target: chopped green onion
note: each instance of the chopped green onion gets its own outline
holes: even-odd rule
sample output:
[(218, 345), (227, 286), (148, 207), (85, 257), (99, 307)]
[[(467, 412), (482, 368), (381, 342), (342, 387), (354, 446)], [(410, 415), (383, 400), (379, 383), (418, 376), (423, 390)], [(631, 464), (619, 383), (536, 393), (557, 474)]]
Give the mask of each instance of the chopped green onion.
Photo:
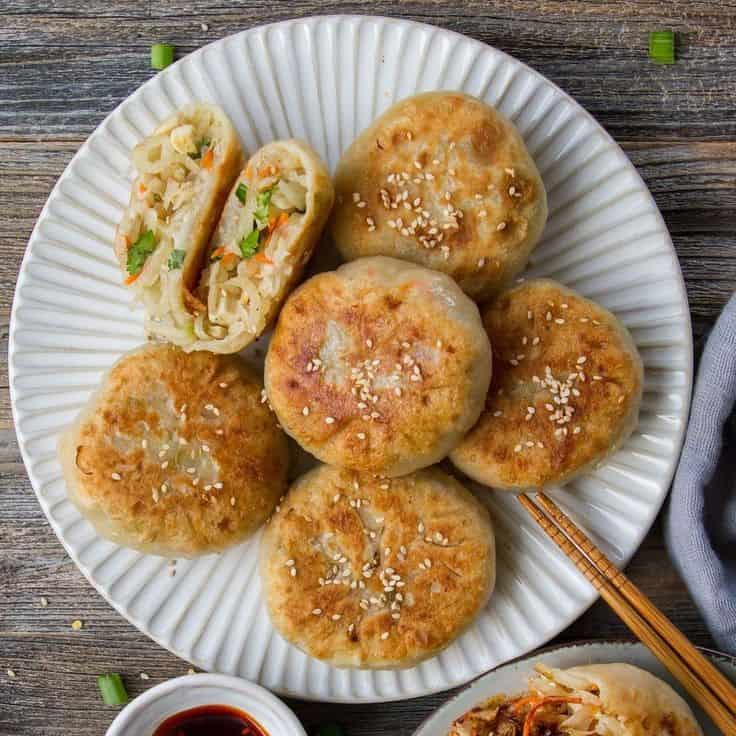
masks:
[(246, 185), (241, 182), (238, 186), (236, 190), (236, 196), (241, 203), (245, 204), (246, 199), (248, 190)]
[(258, 250), (259, 230), (253, 230), (239, 242), (239, 246), (243, 259), (248, 259), (257, 253)]
[(195, 143), (197, 149), (195, 153), (189, 153), (190, 158), (196, 160), (201, 158), (204, 149), (208, 148), (211, 144), (211, 139), (203, 137)]
[(98, 687), (102, 698), (105, 705), (124, 705), (129, 701), (129, 697), (124, 685), (119, 674), (113, 672), (112, 674), (104, 675), (97, 678)]
[(662, 31), (650, 32), (649, 37), (649, 56), (652, 61), (659, 64), (674, 64), (675, 60), (675, 35), (673, 31)]
[(257, 224), (261, 227), (268, 225), (268, 220), (270, 204), (271, 199), (276, 188), (276, 185), (275, 185), (257, 194), (256, 201), (256, 209), (254, 214)]
[(141, 271), (146, 260), (151, 253), (155, 250), (156, 242), (153, 231), (149, 229), (140, 235), (133, 245), (129, 249), (127, 253), (127, 270), (130, 275), (136, 275)]
[(160, 70), (164, 69), (172, 63), (174, 58), (174, 46), (169, 44), (153, 44), (150, 51), (152, 69)]
[(181, 269), (186, 253), (184, 250), (174, 249), (169, 256), (167, 265), (169, 270)]

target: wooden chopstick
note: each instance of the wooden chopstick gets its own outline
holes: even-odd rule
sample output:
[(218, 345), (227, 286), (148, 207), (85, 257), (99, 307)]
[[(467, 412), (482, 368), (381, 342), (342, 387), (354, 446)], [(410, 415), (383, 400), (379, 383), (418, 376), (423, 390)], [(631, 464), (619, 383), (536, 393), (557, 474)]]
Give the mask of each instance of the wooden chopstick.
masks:
[(540, 492), (536, 497), (547, 513), (540, 509), (529, 496), (519, 495), (520, 502), (556, 545), (568, 556), (630, 629), (658, 658), (684, 687), (726, 736), (736, 736), (736, 689), (686, 638), (654, 605), (592, 542), (556, 504)]
[(736, 714), (736, 689), (716, 667), (697, 650), (685, 636), (624, 573), (618, 570), (614, 564), (550, 498), (541, 492), (536, 498), (547, 513), (604, 575), (671, 645), (694, 672), (704, 679), (727, 706)]

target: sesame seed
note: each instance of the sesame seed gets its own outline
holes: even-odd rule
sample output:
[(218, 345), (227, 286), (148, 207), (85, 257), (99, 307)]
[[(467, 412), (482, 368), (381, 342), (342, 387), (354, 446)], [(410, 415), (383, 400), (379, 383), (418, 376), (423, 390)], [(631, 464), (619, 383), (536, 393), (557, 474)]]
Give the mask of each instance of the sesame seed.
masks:
[(356, 435), (359, 440), (365, 440), (366, 438), (366, 437), (365, 433), (361, 432), (360, 432)]
[(120, 481), (121, 480), (121, 476), (119, 473), (115, 472), (114, 471), (111, 475), (111, 478), (116, 481)]
[(389, 633), (388, 631), (381, 633), (381, 640), (385, 640), (388, 639), (389, 635)]
[(341, 614), (336, 614), (338, 613), (331, 615), (331, 619), (334, 621), (337, 621), (341, 619)]
[(517, 453), (521, 451), (522, 450), (522, 446), (521, 444), (517, 444), (514, 448), (514, 452)]
[(234, 507), (236, 503), (236, 501), (235, 497), (231, 497), (230, 500), (230, 505)]
[(540, 340), (541, 339), (537, 336), (538, 337), (534, 337), (532, 341), (532, 345), (535, 346), (539, 344)]
[(493, 412), (493, 416), (495, 417), (499, 417), (502, 416), (503, 412), (501, 410), (497, 410)]
[(354, 202), (356, 203), (360, 201), (361, 200), (361, 196), (360, 193), (356, 192), (353, 192), (352, 197)]
[(45, 607), (44, 608), (48, 606), (48, 602), (47, 598), (42, 596), (41, 598), (40, 596), (40, 603), (41, 607)]
[(213, 484), (214, 488), (219, 490), (223, 488), (223, 483), (219, 481), (218, 481)]
[(533, 318), (533, 312), (530, 310), (528, 310), (527, 313), (527, 318), (528, 320), (532, 320)]
[(423, 534), (425, 529), (425, 527), (423, 523), (421, 522), (419, 522), (417, 529), (419, 533), (419, 534)]
[(549, 311), (547, 311), (545, 317), (546, 321), (551, 321), (552, 317), (551, 312)]
[(594, 375), (592, 378), (593, 381), (598, 381), (602, 380), (602, 377), (599, 375)]
[(365, 201), (361, 201), (356, 204), (357, 209), (358, 208), (362, 208), (366, 207), (366, 203)]
[(83, 627), (83, 623), (81, 620), (77, 619), (73, 621), (72, 620), (71, 627), (72, 629), (76, 631), (81, 630)]
[(335, 419), (333, 417), (329, 416), (325, 418), (325, 423), (329, 425), (334, 423), (335, 421)]
[(573, 434), (577, 435), (578, 434), (581, 432), (581, 428), (580, 426), (576, 426), (573, 430)]
[(9, 678), (12, 679), (16, 678), (16, 674), (12, 669), (8, 668), (6, 671)]
[(481, 218), (485, 218), (487, 215), (487, 210), (483, 209), (478, 212), (478, 217)]

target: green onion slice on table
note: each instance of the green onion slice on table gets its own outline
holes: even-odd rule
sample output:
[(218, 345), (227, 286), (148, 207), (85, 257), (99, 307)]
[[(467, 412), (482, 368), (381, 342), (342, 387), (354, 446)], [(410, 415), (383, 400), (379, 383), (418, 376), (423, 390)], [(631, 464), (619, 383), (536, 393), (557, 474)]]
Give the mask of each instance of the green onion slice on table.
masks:
[(662, 31), (650, 32), (649, 37), (649, 56), (652, 61), (659, 64), (673, 64), (675, 61), (675, 36), (674, 32), (670, 30)]
[(150, 51), (151, 63), (151, 68), (158, 70), (164, 69), (172, 63), (174, 58), (174, 46), (169, 44), (153, 44)]
[(103, 675), (97, 678), (97, 682), (99, 690), (105, 705), (121, 705), (125, 704), (129, 701), (129, 697), (121, 678), (118, 673), (110, 673), (112, 674)]

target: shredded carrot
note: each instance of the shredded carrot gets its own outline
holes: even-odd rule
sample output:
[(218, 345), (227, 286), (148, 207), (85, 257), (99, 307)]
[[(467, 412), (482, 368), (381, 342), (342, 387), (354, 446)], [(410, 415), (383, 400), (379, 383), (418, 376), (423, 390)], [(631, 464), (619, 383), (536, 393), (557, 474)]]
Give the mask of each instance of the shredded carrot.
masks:
[(212, 260), (223, 257), (225, 253), (225, 248), (223, 247), (219, 247), (213, 251), (210, 256), (211, 261)]
[(533, 705), (538, 703), (542, 700), (543, 696), (528, 696), (518, 699), (511, 707), (511, 711), (516, 713), (522, 710), (525, 706), (529, 705)]
[(236, 265), (240, 259), (235, 253), (229, 252), (222, 258), (222, 262), (225, 267), (229, 269)]
[(136, 281), (139, 277), (141, 273), (140, 270), (138, 273), (129, 275), (125, 278), (124, 283), (125, 285), (129, 285)]
[(263, 251), (259, 251), (255, 256), (255, 260), (261, 263), (273, 264), (273, 262)]
[(582, 699), (576, 697), (554, 696), (547, 696), (538, 699), (536, 703), (531, 707), (526, 716), (524, 723), (522, 736), (531, 736), (533, 724), (537, 714), (540, 709), (549, 704), (560, 703), (569, 703), (582, 704)]
[(123, 234), (120, 237), (124, 246), (126, 250), (130, 248), (131, 244), (129, 237)]
[(257, 170), (258, 176), (264, 177), (276, 175), (277, 171), (278, 171), (276, 167), (272, 165), (264, 166)]
[(202, 157), (202, 166), (205, 170), (209, 170), (212, 168), (214, 160), (214, 154), (212, 149), (209, 147)]
[(252, 177), (252, 167), (249, 163), (245, 171), (245, 175), (248, 180)]

